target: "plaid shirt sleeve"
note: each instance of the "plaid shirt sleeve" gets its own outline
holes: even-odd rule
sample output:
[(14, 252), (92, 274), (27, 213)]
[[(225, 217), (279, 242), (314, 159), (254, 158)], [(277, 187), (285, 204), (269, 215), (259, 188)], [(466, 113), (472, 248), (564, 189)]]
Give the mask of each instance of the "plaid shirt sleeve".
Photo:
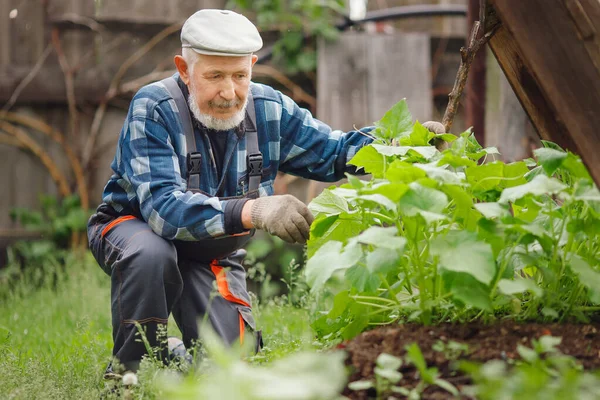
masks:
[(357, 130), (346, 132), (339, 130), (334, 130), (324, 123), (313, 117), (309, 111), (301, 108), (291, 99), (280, 93), (282, 107), (280, 125), (281, 138), (280, 171), (301, 176), (305, 178), (329, 182), (336, 181), (343, 178), (346, 172), (354, 174), (357, 169), (347, 164), (360, 148), (372, 142), (372, 137), (368, 134), (374, 127), (368, 127)]
[(142, 91), (132, 101), (129, 114), (124, 126), (113, 169), (122, 177), (117, 184), (124, 189), (128, 198), (138, 198), (141, 215), (155, 233), (169, 240), (198, 240), (218, 237), (228, 233), (225, 228), (225, 214), (235, 207), (236, 200), (222, 200), (202, 194), (186, 191), (187, 185), (181, 175), (178, 153), (175, 148), (180, 145), (174, 143), (166, 127), (177, 123), (176, 106), (167, 101), (162, 102), (146, 97)]

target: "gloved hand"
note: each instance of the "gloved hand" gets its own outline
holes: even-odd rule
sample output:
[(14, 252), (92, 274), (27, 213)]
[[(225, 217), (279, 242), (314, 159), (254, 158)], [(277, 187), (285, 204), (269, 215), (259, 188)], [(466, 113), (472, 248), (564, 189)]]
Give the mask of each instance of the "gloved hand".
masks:
[(430, 131), (436, 134), (442, 134), (446, 133), (444, 125), (442, 123), (435, 121), (427, 121), (421, 124), (424, 127)]
[(287, 242), (292, 243), (296, 242), (301, 243), (305, 243), (309, 236), (310, 226), (314, 219), (312, 214), (305, 204), (293, 196), (287, 194), (259, 198), (253, 201), (251, 211), (251, 219), (252, 223), (255, 228), (264, 230), (273, 235), (277, 236)]

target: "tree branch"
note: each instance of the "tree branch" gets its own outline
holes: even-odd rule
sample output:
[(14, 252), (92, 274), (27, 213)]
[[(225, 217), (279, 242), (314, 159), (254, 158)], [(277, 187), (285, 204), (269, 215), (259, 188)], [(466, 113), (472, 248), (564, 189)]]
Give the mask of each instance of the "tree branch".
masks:
[(34, 66), (29, 73), (19, 84), (15, 89), (11, 96), (0, 112), (0, 116), (4, 112), (9, 110), (15, 103), (19, 96), (23, 90), (33, 79), (41, 69), (48, 56), (52, 52), (52, 47), (49, 43), (40, 57)]
[(14, 137), (17, 140), (28, 150), (38, 157), (42, 163), (47, 169), (58, 188), (61, 196), (66, 197), (71, 194), (67, 181), (67, 180), (55, 163), (44, 149), (39, 145), (23, 130), (5, 121), (0, 121), (0, 131)]
[(66, 141), (63, 134), (41, 120), (27, 115), (17, 113), (7, 112), (0, 115), (0, 121), (4, 120), (25, 126), (36, 130), (47, 136), (61, 146), (69, 162), (74, 175), (82, 208), (89, 209), (89, 196), (87, 183), (85, 179), (82, 167), (80, 162), (72, 149)]
[(88, 169), (90, 161), (92, 158), (95, 145), (100, 129), (109, 101), (119, 93), (119, 87), (122, 79), (128, 69), (160, 42), (167, 37), (181, 29), (183, 22), (177, 22), (164, 29), (156, 35), (127, 59), (121, 66), (113, 78), (104, 98), (95, 113), (89, 135), (84, 148), (82, 160), (85, 169)]
[(70, 132), (73, 138), (77, 138), (79, 135), (79, 121), (76, 103), (75, 89), (73, 72), (63, 51), (59, 35), (59, 30), (53, 27), (51, 35), (52, 44), (57, 54), (60, 66), (65, 78), (65, 85), (68, 105), (70, 126)]
[(442, 122), (445, 127), (446, 132), (450, 131), (456, 114), (458, 110), (459, 103), (466, 84), (470, 68), (477, 52), (482, 46), (486, 44), (495, 33), (499, 26), (495, 26), (488, 32), (483, 34), (481, 38), (478, 38), (482, 26), (480, 21), (476, 21), (473, 26), (469, 39), (467, 48), (462, 47), (460, 51), (461, 57), (461, 63), (455, 81), (454, 86), (449, 96), (449, 102), (444, 115)]

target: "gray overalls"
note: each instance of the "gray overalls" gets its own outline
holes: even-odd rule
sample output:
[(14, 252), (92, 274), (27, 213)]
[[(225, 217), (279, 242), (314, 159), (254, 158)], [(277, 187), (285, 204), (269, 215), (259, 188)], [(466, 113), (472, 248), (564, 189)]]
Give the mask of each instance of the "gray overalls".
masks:
[[(128, 370), (136, 371), (146, 350), (137, 333), (136, 322), (142, 326), (151, 345), (157, 347), (157, 330), (160, 325), (166, 325), (171, 312), (182, 334), (185, 347), (191, 349), (199, 336), (199, 323), (206, 317), (215, 331), (229, 345), (235, 341), (256, 340), (257, 352), (261, 344), (260, 332), (256, 332), (256, 338), (244, 331), (248, 329), (254, 333), (256, 328), (246, 287), (246, 273), (241, 263), (246, 253), (242, 248), (249, 240), (253, 232), (204, 241), (168, 241), (157, 235), (151, 230), (147, 223), (132, 216), (122, 216), (108, 220), (94, 213), (88, 224), (88, 238), (91, 251), (102, 268), (111, 278), (111, 303), (114, 347), (113, 354)], [(188, 150), (188, 191), (200, 192), (200, 155), (196, 150), (196, 141), (187, 103), (175, 79), (169, 77), (163, 81), (175, 101), (181, 116)], [(254, 103), (249, 92), (245, 124), (245, 131), (248, 154), (247, 171), (249, 192), (244, 197), (257, 197), (262, 173), (262, 155), (258, 148)], [(160, 356), (164, 361), (168, 360), (167, 349), (161, 349)], [(213, 293), (216, 286), (218, 293)]]

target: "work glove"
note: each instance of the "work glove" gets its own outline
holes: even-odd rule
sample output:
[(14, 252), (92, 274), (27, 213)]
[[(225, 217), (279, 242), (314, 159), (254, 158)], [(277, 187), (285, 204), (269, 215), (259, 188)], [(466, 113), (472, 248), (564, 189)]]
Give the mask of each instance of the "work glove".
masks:
[(288, 194), (257, 198), (254, 202), (251, 209), (251, 221), (255, 228), (264, 230), (273, 235), (277, 236), (287, 242), (292, 243), (296, 242), (304, 244), (309, 237), (310, 226), (314, 219), (312, 214), (305, 204), (293, 196)]
[(436, 134), (442, 134), (446, 133), (444, 125), (442, 123), (435, 121), (427, 121), (421, 124), (424, 127), (430, 131)]

